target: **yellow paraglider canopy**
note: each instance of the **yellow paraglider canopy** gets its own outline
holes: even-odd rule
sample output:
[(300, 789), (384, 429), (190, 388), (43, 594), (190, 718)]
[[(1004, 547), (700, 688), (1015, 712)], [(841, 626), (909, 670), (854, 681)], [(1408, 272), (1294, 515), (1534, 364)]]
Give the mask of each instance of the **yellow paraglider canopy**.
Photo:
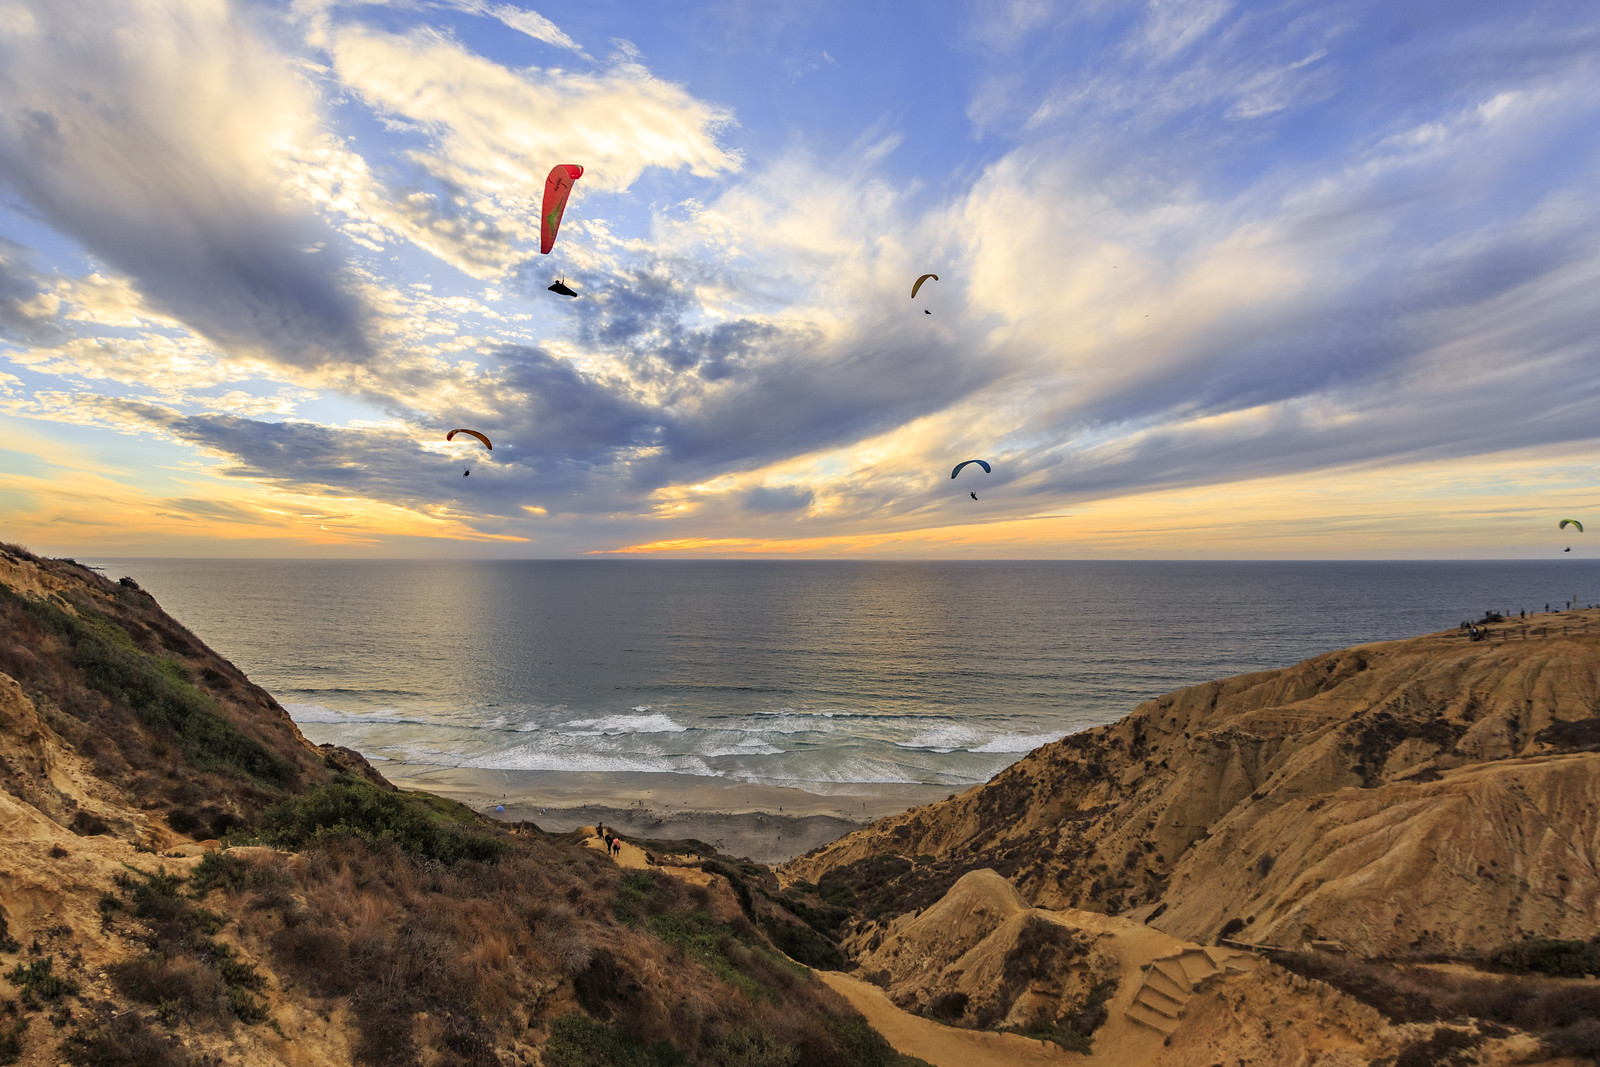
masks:
[(493, 446), (489, 438), (484, 434), (474, 430), (468, 429), (453, 429), (447, 433), (446, 438), (447, 442), (452, 440), (458, 434), (467, 434), (479, 440), (487, 449), (492, 450)]

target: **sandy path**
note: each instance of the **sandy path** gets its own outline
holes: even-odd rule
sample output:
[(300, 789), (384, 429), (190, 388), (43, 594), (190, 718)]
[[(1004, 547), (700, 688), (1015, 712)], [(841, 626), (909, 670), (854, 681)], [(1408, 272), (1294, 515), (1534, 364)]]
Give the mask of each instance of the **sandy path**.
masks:
[[(671, 864), (651, 864), (644, 848), (630, 844), (624, 837), (620, 853), (610, 857), (618, 866), (630, 869), (649, 869), (663, 872), (685, 882), (696, 885), (708, 885), (712, 880), (712, 875), (695, 866), (678, 866)], [(595, 834), (595, 829), (592, 825), (579, 828), (585, 835), (584, 843), (589, 848), (603, 853), (607, 852), (605, 842)]]
[(814, 971), (820, 979), (849, 1002), (897, 1051), (922, 1058), (937, 1067), (1053, 1067), (1085, 1064), (1085, 1057), (1065, 1051), (1054, 1045), (1025, 1038), (1018, 1035), (956, 1029), (911, 1014), (896, 1007), (879, 987), (839, 972)]
[[(649, 869), (653, 866), (648, 862), (645, 850), (628, 842), (626, 838), (623, 838), (620, 852), (610, 857), (618, 866), (633, 869)], [(603, 853), (607, 852), (606, 842), (595, 834), (595, 828), (591, 826), (580, 827), (585, 836), (584, 842), (587, 847)]]

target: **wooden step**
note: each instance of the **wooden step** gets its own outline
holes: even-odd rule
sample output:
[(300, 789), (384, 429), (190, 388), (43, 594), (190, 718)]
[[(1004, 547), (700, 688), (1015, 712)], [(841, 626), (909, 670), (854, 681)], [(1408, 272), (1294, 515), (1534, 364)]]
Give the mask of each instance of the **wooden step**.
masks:
[(1170, 1036), (1177, 1028), (1178, 1022), (1154, 1011), (1135, 1001), (1124, 1012), (1126, 1017), (1135, 1022), (1145, 1026), (1165, 1036)]

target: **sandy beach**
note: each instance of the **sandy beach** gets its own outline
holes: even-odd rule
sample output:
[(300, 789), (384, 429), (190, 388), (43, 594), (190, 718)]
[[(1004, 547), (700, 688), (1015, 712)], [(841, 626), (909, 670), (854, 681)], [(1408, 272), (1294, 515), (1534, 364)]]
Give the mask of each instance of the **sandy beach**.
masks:
[(642, 774), (491, 770), (411, 764), (378, 763), (379, 770), (399, 788), (426, 791), (458, 801), (495, 818), (532, 822), (548, 831), (559, 832), (602, 823), (626, 836), (659, 840), (695, 839), (730, 854), (773, 865), (832, 841), (868, 822), (952, 795), (949, 787), (890, 783), (842, 783), (837, 792), (824, 794), (789, 787), (758, 785), (700, 776), (666, 773)]

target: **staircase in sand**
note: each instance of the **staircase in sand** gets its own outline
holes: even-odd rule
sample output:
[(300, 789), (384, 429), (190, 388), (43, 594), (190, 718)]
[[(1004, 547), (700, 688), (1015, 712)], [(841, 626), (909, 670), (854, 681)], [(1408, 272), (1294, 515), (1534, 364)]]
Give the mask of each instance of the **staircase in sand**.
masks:
[(1167, 1037), (1176, 1030), (1183, 1007), (1194, 993), (1220, 974), (1253, 970), (1258, 962), (1252, 954), (1225, 948), (1196, 946), (1171, 956), (1156, 959), (1145, 967), (1143, 981), (1124, 1013), (1130, 1019)]

